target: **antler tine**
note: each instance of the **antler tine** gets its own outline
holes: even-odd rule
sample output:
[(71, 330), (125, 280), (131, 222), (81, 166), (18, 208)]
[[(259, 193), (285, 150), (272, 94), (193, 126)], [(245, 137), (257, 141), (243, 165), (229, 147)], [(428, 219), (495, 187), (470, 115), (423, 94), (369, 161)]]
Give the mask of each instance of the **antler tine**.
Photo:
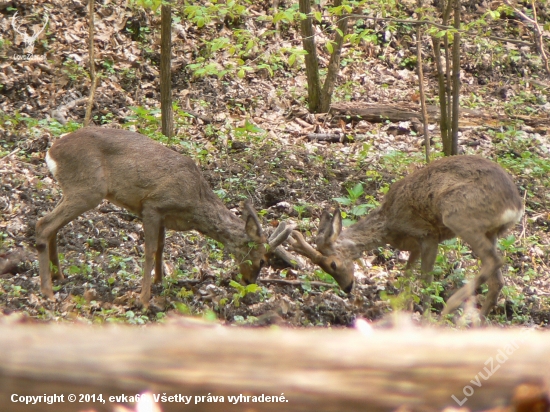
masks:
[[(274, 249), (281, 245), (290, 235), (295, 228), (294, 224), (285, 225), (287, 224), (283, 222), (277, 228), (269, 240), (269, 246)], [(284, 226), (280, 229), (278, 228)]]
[(298, 253), (310, 259), (313, 263), (317, 263), (323, 257), (322, 254), (315, 249), (308, 243), (305, 240), (301, 233), (297, 231), (293, 231), (290, 243), (290, 250), (294, 252)]
[(275, 230), (270, 236), (268, 240), (270, 242), (272, 242), (286, 227), (286, 223), (281, 221)]
[(304, 265), (302, 261), (296, 255), (292, 254), (287, 251), (281, 246), (280, 246), (275, 249), (275, 250), (274, 254), (280, 259), (294, 269), (303, 269)]

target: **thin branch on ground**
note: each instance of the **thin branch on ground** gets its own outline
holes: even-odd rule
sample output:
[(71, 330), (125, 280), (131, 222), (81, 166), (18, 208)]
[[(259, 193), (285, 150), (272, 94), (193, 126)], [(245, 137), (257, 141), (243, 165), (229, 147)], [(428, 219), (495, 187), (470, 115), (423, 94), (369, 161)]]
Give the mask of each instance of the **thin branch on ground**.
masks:
[(280, 284), (294, 286), (308, 285), (322, 287), (338, 287), (337, 285), (329, 283), (318, 281), (308, 281), (296, 280), (274, 279), (258, 279), (258, 283), (265, 283)]

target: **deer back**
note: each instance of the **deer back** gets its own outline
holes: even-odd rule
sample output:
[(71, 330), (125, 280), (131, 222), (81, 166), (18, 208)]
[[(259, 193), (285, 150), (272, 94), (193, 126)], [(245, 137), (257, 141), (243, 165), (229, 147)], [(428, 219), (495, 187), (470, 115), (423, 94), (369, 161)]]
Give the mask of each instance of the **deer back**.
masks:
[(210, 189), (202, 174), (192, 159), (173, 151), (143, 135), (123, 130), (95, 128), (84, 128), (56, 141), (48, 153), (48, 165), (64, 191), (72, 194), (79, 191), (82, 196), (89, 196), (91, 189), (99, 191), (104, 198), (141, 216), (142, 208), (145, 201), (154, 202), (159, 212), (174, 210), (182, 213), (188, 211), (190, 219), (196, 209), (206, 205), (223, 207), (223, 203)]
[(438, 160), (393, 184), (382, 202), (379, 213), (385, 221), (384, 242), (405, 250), (410, 250), (399, 244), (404, 234), (418, 238), (431, 237), (436, 238), (438, 242), (455, 237), (455, 233), (444, 224), (445, 216), (453, 215), (462, 219), (465, 225), (474, 225), (479, 226), (480, 234), (495, 230), (499, 236), (517, 221), (523, 210), (522, 200), (515, 185), (510, 177), (498, 164), (477, 156), (454, 156)]

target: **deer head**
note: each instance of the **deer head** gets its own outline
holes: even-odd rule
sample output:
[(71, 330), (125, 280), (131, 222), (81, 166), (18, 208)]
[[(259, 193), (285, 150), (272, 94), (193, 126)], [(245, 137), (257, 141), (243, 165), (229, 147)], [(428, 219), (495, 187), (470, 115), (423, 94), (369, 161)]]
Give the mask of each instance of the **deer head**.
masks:
[(316, 238), (316, 243), (317, 249), (315, 249), (306, 242), (300, 232), (293, 231), (292, 238), (289, 238), (290, 246), (290, 250), (300, 254), (306, 257), (319, 266), (327, 273), (331, 275), (345, 292), (350, 293), (354, 286), (354, 266), (353, 259), (348, 256), (345, 248), (340, 251), (337, 245), (337, 240), (342, 230), (342, 220), (340, 211), (337, 207), (332, 216), (329, 211), (325, 209), (322, 214), (320, 221), (318, 234)]
[(242, 260), (239, 266), (243, 281), (248, 284), (256, 283), (259, 274), (261, 269), (270, 259), (277, 249), (289, 237), (295, 226), (287, 226), (285, 222), (281, 222), (271, 236), (267, 240), (264, 234), (258, 217), (249, 200), (244, 203), (242, 217), (245, 222), (245, 230), (248, 235), (254, 244), (249, 244), (245, 245), (245, 250), (239, 254)]

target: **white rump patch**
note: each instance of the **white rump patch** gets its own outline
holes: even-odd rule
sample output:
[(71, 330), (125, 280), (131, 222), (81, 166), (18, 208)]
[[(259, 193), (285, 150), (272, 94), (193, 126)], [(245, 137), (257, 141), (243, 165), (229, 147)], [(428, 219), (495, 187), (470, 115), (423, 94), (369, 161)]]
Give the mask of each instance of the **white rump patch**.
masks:
[(500, 218), (501, 224), (515, 223), (519, 221), (521, 218), (523, 214), (523, 208), (519, 210), (515, 209), (506, 209)]
[(49, 152), (46, 155), (45, 160), (48, 167), (48, 168), (54, 177), (56, 176), (57, 168), (57, 164), (50, 155)]

